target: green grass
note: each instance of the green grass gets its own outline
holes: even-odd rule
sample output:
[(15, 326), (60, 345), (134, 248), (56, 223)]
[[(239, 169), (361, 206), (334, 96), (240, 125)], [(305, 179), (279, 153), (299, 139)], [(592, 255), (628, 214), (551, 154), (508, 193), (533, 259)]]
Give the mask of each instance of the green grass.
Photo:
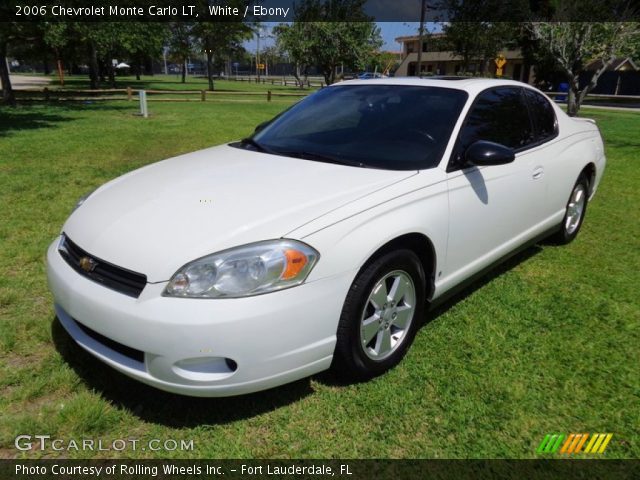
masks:
[[(123, 377), (86, 354), (70, 340), (55, 321), (45, 277), (44, 254), (78, 197), (113, 177), (154, 161), (248, 135), (255, 125), (279, 112), (286, 103), (259, 101), (247, 103), (219, 102), (150, 105), (151, 119), (136, 117), (136, 103), (106, 102), (95, 104), (64, 103), (0, 109), (0, 452), (0, 458), (20, 455), (12, 445), (16, 434), (47, 434), (53, 437), (112, 439), (124, 438), (194, 440), (194, 452), (160, 452), (159, 457), (375, 457), (502, 457), (535, 458), (535, 449), (547, 432), (614, 432), (605, 458), (638, 458), (640, 454), (640, 312), (638, 296), (640, 277), (640, 166), (638, 161), (640, 114), (585, 110), (584, 114), (597, 119), (607, 142), (608, 168), (579, 238), (567, 247), (540, 246), (530, 249), (432, 315), (405, 360), (389, 374), (365, 384), (343, 385), (327, 373), (273, 390), (232, 399), (195, 399), (163, 393)], [(29, 456), (111, 457), (116, 456), (153, 457), (153, 452), (48, 452), (30, 452)]]

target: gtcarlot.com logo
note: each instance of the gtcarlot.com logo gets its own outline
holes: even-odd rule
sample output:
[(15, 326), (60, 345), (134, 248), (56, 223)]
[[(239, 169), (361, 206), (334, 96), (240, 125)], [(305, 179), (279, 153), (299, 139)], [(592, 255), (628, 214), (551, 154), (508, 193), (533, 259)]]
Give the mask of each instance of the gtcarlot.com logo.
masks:
[(77, 439), (71, 438), (67, 439), (57, 438), (53, 438), (49, 435), (18, 435), (15, 439), (14, 444), (16, 449), (23, 451), (38, 450), (43, 451), (47, 450), (60, 451), (121, 451), (130, 450), (135, 451), (139, 450), (162, 451), (194, 451), (194, 440), (156, 439), (141, 440), (133, 438), (108, 440), (87, 438)]
[(567, 455), (584, 454), (603, 454), (605, 451), (613, 435), (610, 433), (596, 433), (592, 434), (586, 433), (572, 433), (568, 435), (562, 434), (547, 434), (542, 441), (536, 451), (538, 454), (553, 453), (558, 453)]

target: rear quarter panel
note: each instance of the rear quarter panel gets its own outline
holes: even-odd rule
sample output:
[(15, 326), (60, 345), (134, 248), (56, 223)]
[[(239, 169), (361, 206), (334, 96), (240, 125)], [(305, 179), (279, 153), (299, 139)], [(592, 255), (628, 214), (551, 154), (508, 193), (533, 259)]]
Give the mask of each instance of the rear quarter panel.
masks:
[(594, 165), (596, 174), (590, 186), (591, 194), (595, 193), (602, 176), (606, 162), (602, 138), (595, 122), (580, 118), (578, 119), (569, 117), (561, 110), (556, 105), (559, 131), (558, 137), (550, 143), (545, 153), (548, 157), (545, 170), (547, 176), (548, 198), (553, 212), (558, 215), (563, 215), (572, 188), (581, 172), (590, 164)]

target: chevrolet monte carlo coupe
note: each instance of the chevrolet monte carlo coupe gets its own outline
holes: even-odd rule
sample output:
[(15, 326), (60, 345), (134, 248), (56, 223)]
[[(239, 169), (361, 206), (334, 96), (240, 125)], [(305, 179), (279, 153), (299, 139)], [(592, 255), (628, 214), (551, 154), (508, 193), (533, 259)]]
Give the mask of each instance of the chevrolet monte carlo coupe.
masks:
[(393, 79), (344, 82), (318, 91), (258, 128), (250, 138), (155, 163), (117, 178), (80, 200), (48, 251), (48, 277), (59, 321), (77, 343), (116, 370), (160, 389), (193, 396), (226, 396), (266, 389), (332, 368), (353, 379), (366, 379), (383, 373), (399, 363), (412, 343), (426, 311), (486, 269), (533, 242), (550, 235), (560, 245), (575, 239), (606, 166), (603, 142), (594, 121), (569, 117), (536, 89), (518, 82), (486, 79)]

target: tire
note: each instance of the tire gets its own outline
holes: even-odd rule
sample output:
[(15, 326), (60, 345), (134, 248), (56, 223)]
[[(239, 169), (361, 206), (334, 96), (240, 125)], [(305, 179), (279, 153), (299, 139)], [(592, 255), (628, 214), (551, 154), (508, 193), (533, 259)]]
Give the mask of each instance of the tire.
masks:
[(349, 380), (356, 381), (366, 380), (384, 373), (399, 363), (405, 355), (413, 341), (422, 319), (425, 301), (425, 275), (421, 263), (416, 254), (409, 250), (398, 250), (386, 254), (368, 264), (356, 277), (346, 297), (339, 323), (337, 334), (337, 342), (332, 367), (337, 374)]
[(587, 210), (589, 190), (589, 180), (583, 172), (579, 177), (571, 192), (566, 208), (565, 214), (557, 232), (549, 239), (554, 243), (560, 245), (565, 245), (573, 241), (580, 231)]

